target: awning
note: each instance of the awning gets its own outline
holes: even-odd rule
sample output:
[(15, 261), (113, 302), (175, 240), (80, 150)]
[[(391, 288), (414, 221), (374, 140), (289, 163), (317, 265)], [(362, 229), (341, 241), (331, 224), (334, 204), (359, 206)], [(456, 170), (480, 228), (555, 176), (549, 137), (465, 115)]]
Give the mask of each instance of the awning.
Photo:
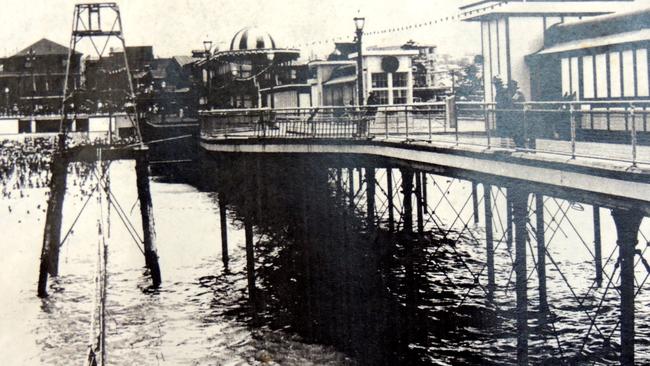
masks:
[(356, 82), (356, 77), (355, 75), (351, 75), (349, 76), (345, 76), (329, 80), (326, 82), (322, 84), (327, 86), (332, 85), (346, 83), (352, 83)]
[(559, 53), (579, 50), (593, 48), (617, 45), (629, 43), (641, 42), (645, 41), (650, 42), (650, 29), (643, 29), (639, 30), (593, 38), (583, 39), (561, 43), (545, 48), (532, 55), (543, 55)]

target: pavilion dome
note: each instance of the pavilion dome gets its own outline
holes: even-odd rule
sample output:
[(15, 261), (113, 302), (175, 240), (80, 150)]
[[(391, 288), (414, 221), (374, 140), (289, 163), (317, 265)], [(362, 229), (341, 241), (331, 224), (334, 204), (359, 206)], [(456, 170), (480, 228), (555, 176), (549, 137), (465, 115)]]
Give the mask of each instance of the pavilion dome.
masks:
[(262, 49), (275, 49), (276, 45), (274, 40), (270, 34), (255, 27), (246, 27), (237, 32), (234, 36), (230, 44), (230, 50), (233, 51), (247, 50)]

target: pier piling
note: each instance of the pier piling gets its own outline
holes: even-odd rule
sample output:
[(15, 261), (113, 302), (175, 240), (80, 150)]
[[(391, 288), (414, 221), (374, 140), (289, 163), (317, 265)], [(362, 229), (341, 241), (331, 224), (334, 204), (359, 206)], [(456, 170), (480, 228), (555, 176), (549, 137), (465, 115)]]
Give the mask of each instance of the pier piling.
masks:
[(387, 186), (387, 193), (388, 215), (388, 222), (389, 232), (393, 233), (395, 228), (394, 225), (394, 214), (393, 189), (392, 172), (392, 168), (386, 168)]
[(413, 230), (412, 204), (413, 182), (413, 171), (409, 169), (400, 169), (402, 177), (403, 209), (403, 222), (404, 226), (403, 231), (407, 234), (411, 234)]
[(417, 225), (418, 233), (422, 234), (424, 232), (423, 211), (422, 188), (422, 172), (415, 172), (415, 182), (416, 188), (415, 186), (416, 205)]
[(600, 219), (600, 206), (593, 206), (594, 235), (594, 254), (595, 260), (596, 282), (598, 287), (602, 287), (602, 253)]
[(375, 225), (375, 192), (376, 188), (375, 175), (375, 167), (366, 167), (365, 169), (366, 183), (367, 187), (366, 188), (367, 212), (367, 225), (369, 229), (373, 228)]
[(253, 236), (253, 232), (251, 220), (249, 217), (245, 217), (244, 220), (245, 242), (246, 250), (246, 265), (247, 279), (249, 295), (249, 299), (251, 302), (251, 304), (255, 304), (255, 270), (254, 266), (255, 262), (254, 253)]
[(225, 194), (219, 191), (218, 196), (220, 219), (221, 246), (222, 252), (222, 259), (224, 266), (227, 266), (229, 261), (228, 245), (227, 222), (227, 214)]
[(617, 244), (619, 247), (620, 269), (620, 284), (621, 310), (620, 314), (621, 338), (620, 342), (621, 346), (620, 365), (634, 365), (635, 309), (634, 301), (635, 297), (635, 283), (634, 264), (635, 248), (638, 242), (638, 232), (643, 216), (642, 212), (635, 210), (613, 209), (612, 214), (617, 231)]
[(353, 208), (355, 204), (354, 199), (355, 195), (354, 188), (354, 168), (348, 168), (348, 194), (349, 206)]
[(512, 248), (513, 240), (513, 209), (510, 191), (510, 188), (506, 192), (506, 243), (508, 251), (511, 252)]
[(472, 203), (473, 205), (473, 216), (474, 224), (478, 224), (479, 222), (479, 208), (477, 190), (477, 183), (472, 181), (471, 184)]
[(136, 171), (136, 182), (141, 215), (142, 220), (144, 247), (145, 263), (150, 272), (152, 279), (153, 287), (159, 287), (161, 283), (161, 276), (156, 247), (155, 242), (155, 227), (152, 202), (150, 190), (149, 178), (148, 169), (149, 171), (148, 152), (146, 148), (140, 148), (135, 155), (136, 159), (135, 169)]
[(47, 282), (48, 274), (54, 276), (58, 276), (58, 266), (63, 206), (66, 188), (68, 160), (61, 154), (57, 152), (53, 158), (51, 169), (52, 175), (50, 183), (50, 198), (47, 209), (39, 271), (38, 296), (43, 297), (47, 296)]
[(539, 305), (539, 309), (540, 313), (546, 313), (548, 310), (546, 276), (545, 268), (546, 269), (545, 259), (546, 255), (545, 240), (544, 206), (544, 197), (539, 193), (535, 195), (536, 232), (537, 246), (537, 257), (538, 255), (537, 263), (538, 283)]
[(488, 285), (487, 285), (489, 301), (493, 300), (494, 293), (496, 286), (495, 281), (494, 255), (492, 217), (492, 200), (491, 193), (492, 187), (488, 184), (483, 184), (484, 203), (485, 215), (486, 250), (487, 254), (486, 262), (487, 268)]
[(528, 215), (527, 211), (528, 197), (528, 193), (521, 189), (509, 189), (509, 197), (512, 207), (513, 219), (515, 235), (515, 263), (516, 285), (516, 307), (517, 329), (517, 365), (528, 365), (528, 336), (527, 281), (526, 248), (527, 230), (526, 226)]

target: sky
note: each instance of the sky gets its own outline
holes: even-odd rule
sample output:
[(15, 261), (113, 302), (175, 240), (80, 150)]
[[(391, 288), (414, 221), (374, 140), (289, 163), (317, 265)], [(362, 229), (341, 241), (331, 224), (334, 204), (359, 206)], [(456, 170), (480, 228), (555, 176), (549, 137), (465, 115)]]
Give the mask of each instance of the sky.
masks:
[[(122, 14), (123, 29), (127, 46), (154, 45), (154, 55), (161, 57), (190, 54), (192, 49), (203, 49), (203, 40), (210, 40), (222, 50), (227, 48), (234, 34), (244, 26), (256, 26), (270, 33), (279, 47), (299, 46), (305, 59), (311, 54), (323, 55), (334, 49), (332, 38), (342, 37), (351, 40), (354, 34), (353, 17), (360, 15), (366, 18), (365, 30), (369, 31), (421, 23), (459, 13), (458, 6), (468, 1), (448, 0), (116, 0)], [(64, 45), (69, 45), (74, 4), (80, 1), (67, 0), (4, 0), (0, 20), (2, 39), (0, 55), (9, 56), (43, 37)], [(411, 39), (419, 43), (439, 45), (439, 52), (460, 55), (480, 53), (480, 31), (477, 24), (457, 21), (382, 35), (364, 36), (364, 45), (399, 45)], [(89, 41), (79, 46), (83, 53), (88, 54), (92, 51)], [(322, 41), (320, 44), (304, 46), (314, 41)]]

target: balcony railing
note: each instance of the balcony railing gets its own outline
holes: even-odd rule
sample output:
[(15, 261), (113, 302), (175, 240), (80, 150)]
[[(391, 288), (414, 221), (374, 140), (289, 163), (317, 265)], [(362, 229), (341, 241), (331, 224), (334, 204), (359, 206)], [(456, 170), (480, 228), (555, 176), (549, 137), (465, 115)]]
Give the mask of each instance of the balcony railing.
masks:
[(444, 102), (398, 105), (336, 107), (237, 109), (200, 111), (201, 137), (208, 139), (222, 138), (341, 139), (382, 139), (407, 143), (422, 142), (435, 142), (523, 152), (562, 155), (575, 159), (576, 157), (601, 159), (639, 164), (650, 164), (650, 101), (530, 102), (499, 106), (494, 103), (472, 102), (454, 102), (450, 100)]

